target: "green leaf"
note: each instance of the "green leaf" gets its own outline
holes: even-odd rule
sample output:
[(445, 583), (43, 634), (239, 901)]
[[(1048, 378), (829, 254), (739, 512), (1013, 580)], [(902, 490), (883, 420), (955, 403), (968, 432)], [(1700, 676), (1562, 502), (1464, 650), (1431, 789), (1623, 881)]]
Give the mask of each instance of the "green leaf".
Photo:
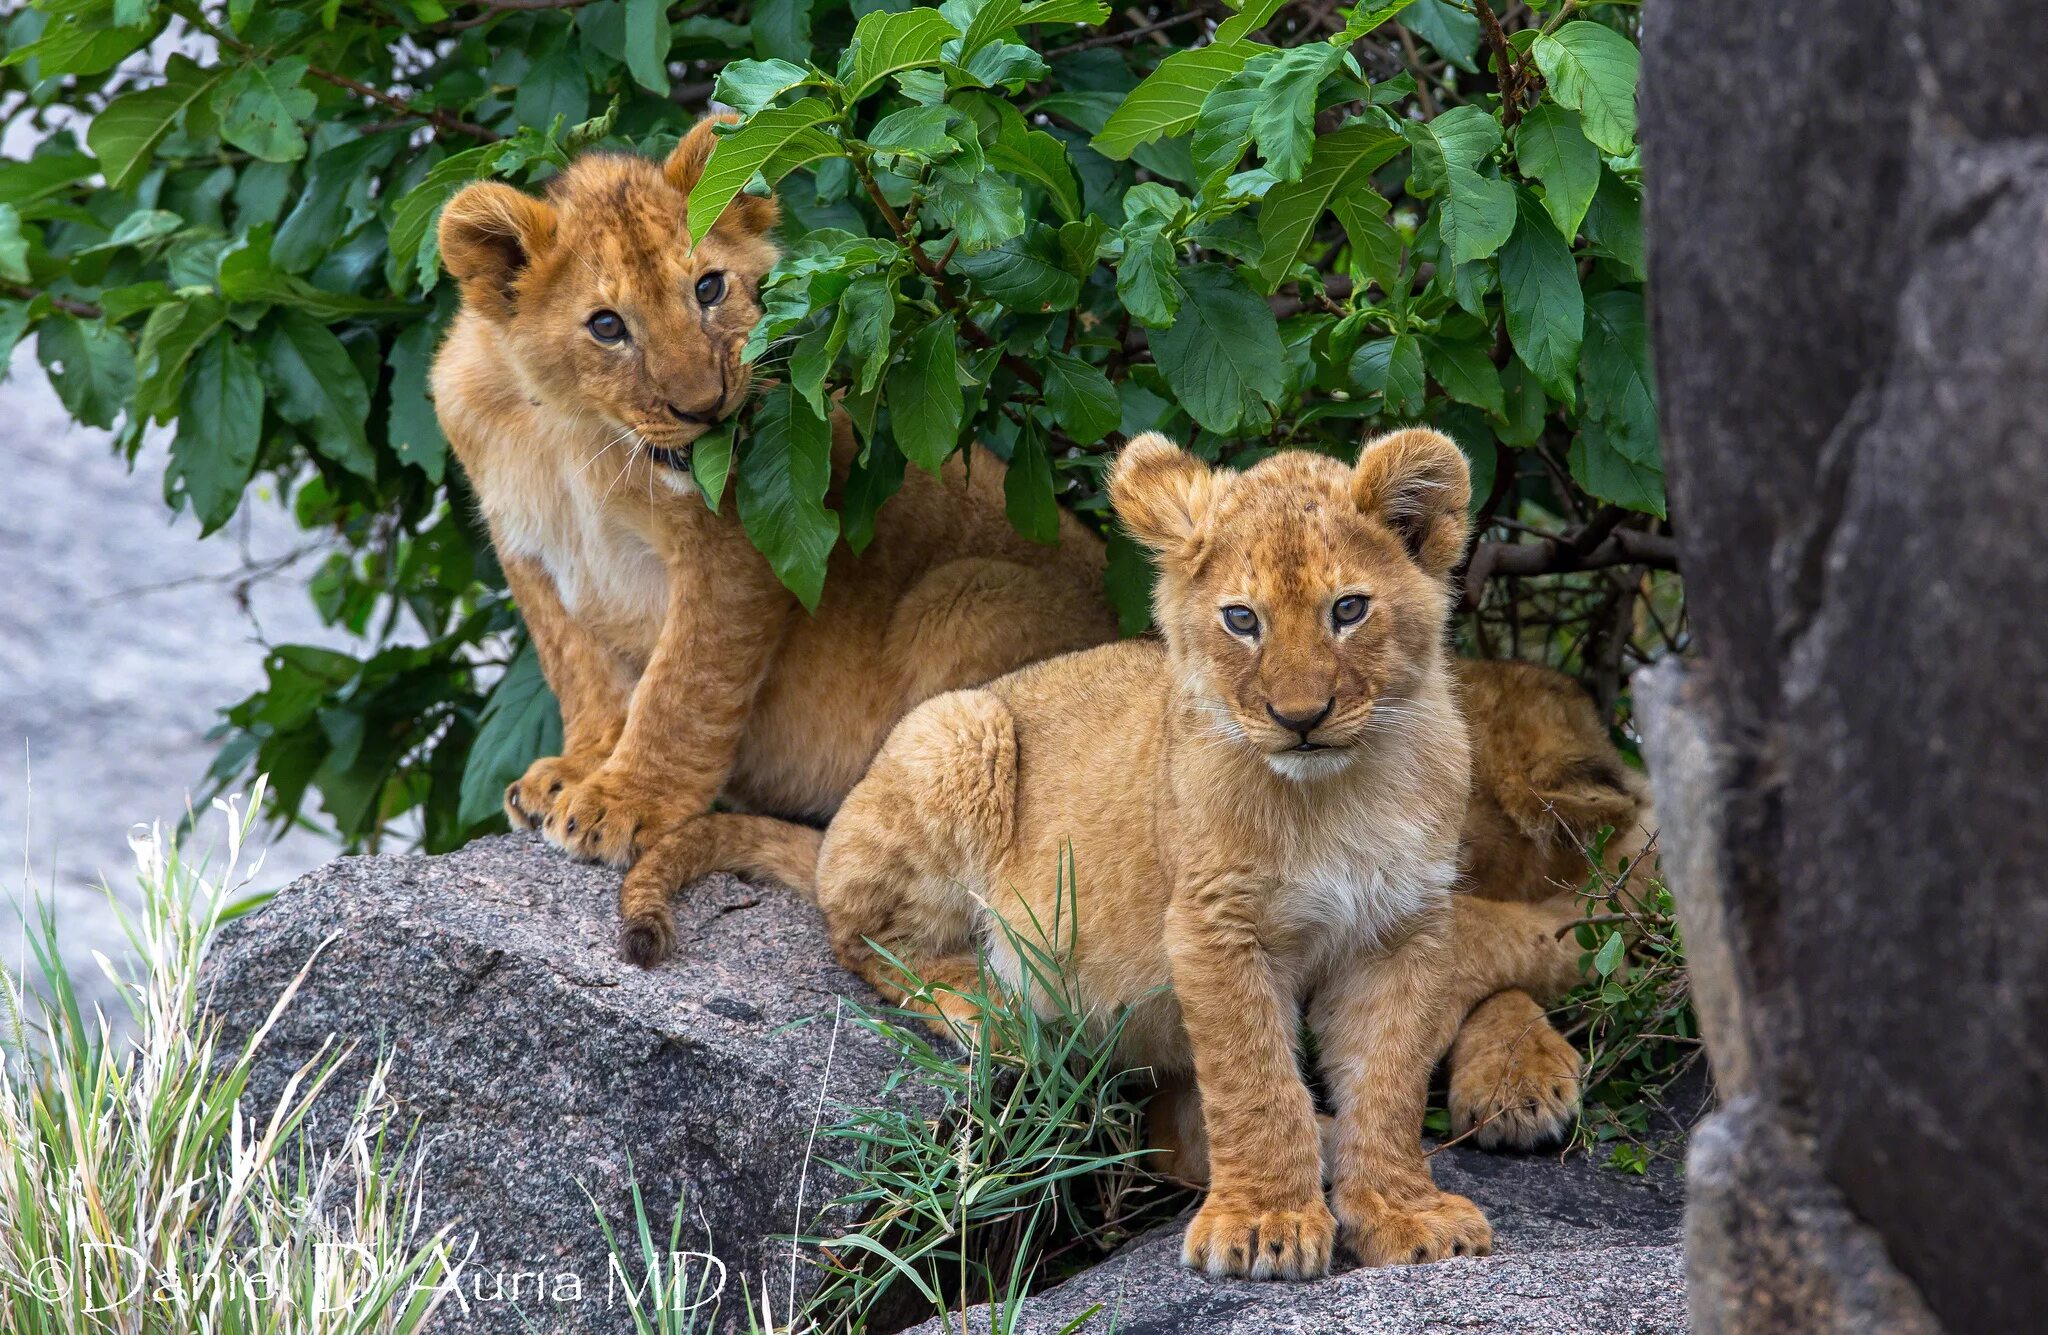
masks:
[(290, 306), (327, 320), (367, 314), (410, 314), (419, 309), (413, 303), (382, 301), (334, 293), (298, 277), (279, 272), (271, 263), (272, 243), (268, 224), (250, 229), (244, 238), (220, 253), (216, 278), (222, 295), (232, 301)]
[[(175, 213), (160, 209), (137, 209), (116, 225), (107, 240), (81, 250), (79, 254), (91, 254), (128, 247), (144, 248), (180, 230), (185, 220)], [(4, 234), (4, 224), (0, 224), (0, 234)]]
[(588, 76), (582, 57), (570, 50), (564, 49), (552, 53), (535, 62), (520, 81), (514, 96), (514, 114), (522, 125), (546, 129), (559, 117), (568, 125), (580, 124), (588, 115), (590, 94)]
[(1497, 418), (1506, 416), (1506, 404), (1500, 377), (1484, 343), (1427, 336), (1422, 342), (1427, 368), (1452, 400), (1480, 408)]
[(109, 429), (130, 397), (137, 381), (132, 349), (124, 336), (98, 322), (86, 323), (66, 314), (56, 313), (46, 316), (38, 327), (38, 356), (69, 416), (86, 425)]
[(1155, 226), (1126, 238), (1125, 250), (1117, 270), (1117, 286), (1119, 297), (1129, 312), (1143, 324), (1156, 329), (1170, 324), (1178, 313), (1180, 300), (1174, 249)]
[(1417, 0), (1402, 16), (1403, 25), (1452, 64), (1467, 73), (1478, 73), (1475, 59), (1480, 37), (1480, 24), (1472, 12), (1448, 0)]
[(1499, 251), (1513, 233), (1517, 221), (1514, 189), (1504, 180), (1482, 177), (1468, 167), (1451, 165), (1446, 168), (1444, 186), (1438, 210), (1438, 233), (1443, 244), (1448, 248), (1452, 264), (1460, 266), (1489, 257)]
[(440, 331), (431, 320), (420, 320), (408, 326), (394, 341), (387, 363), (391, 370), (390, 406), (387, 422), (387, 442), (401, 461), (419, 468), (438, 487), (444, 480), (448, 445), (441, 430), (431, 397), (429, 374)]
[(16, 283), (30, 282), (30, 273), (27, 266), (29, 243), (22, 230), (22, 221), (18, 210), (13, 204), (0, 204), (0, 277)]
[(877, 122), (865, 139), (870, 147), (882, 153), (909, 156), (928, 162), (956, 151), (958, 147), (947, 133), (948, 124), (957, 113), (943, 105), (933, 106), (912, 106), (890, 113)]
[(60, 192), (100, 170), (100, 164), (84, 153), (58, 151), (40, 153), (25, 160), (16, 161), (0, 159), (0, 203), (24, 206)]
[(1426, 197), (1442, 190), (1447, 183), (1447, 169), (1452, 166), (1475, 168), (1502, 144), (1502, 131), (1494, 117), (1478, 106), (1467, 104), (1449, 109), (1427, 122), (1403, 122), (1401, 128), (1414, 149), (1411, 170), (1411, 190)]
[(871, 390), (879, 381), (889, 361), (891, 328), (896, 308), (896, 294), (894, 282), (886, 274), (868, 274), (855, 279), (841, 296), (837, 321), (845, 325), (844, 347), (853, 360), (858, 374), (854, 385), (861, 393)]
[(1405, 243), (1388, 220), (1389, 204), (1371, 186), (1368, 179), (1356, 175), (1331, 199), (1330, 208), (1343, 227), (1352, 250), (1354, 265), (1378, 283), (1384, 293), (1398, 290)]
[(738, 515), (751, 542), (767, 559), (772, 569), (808, 610), (815, 611), (822, 592), (828, 560), (839, 533), (838, 517), (822, 504), (831, 480), (832, 429), (827, 419), (813, 412), (804, 399), (784, 387), (770, 391), (753, 418), (753, 429), (740, 456), (737, 501)]
[(942, 45), (961, 34), (943, 14), (933, 9), (913, 9), (898, 14), (879, 10), (865, 14), (855, 26), (850, 77), (845, 78), (848, 105), (867, 97), (884, 79), (900, 71), (939, 64)]
[(1142, 634), (1151, 627), (1151, 598), (1155, 571), (1146, 552), (1128, 533), (1120, 523), (1112, 527), (1107, 539), (1107, 558), (1104, 580), (1105, 594), (1118, 617), (1120, 633), (1126, 637)]
[(1413, 418), (1421, 413), (1425, 391), (1423, 354), (1419, 340), (1409, 333), (1371, 340), (1360, 345), (1354, 354), (1348, 368), (1350, 380), (1362, 393), (1382, 395), (1387, 414), (1401, 418)]
[(225, 68), (204, 69), (180, 53), (169, 57), (164, 83), (116, 97), (94, 118), (86, 133), (87, 143), (98, 160), (109, 189), (120, 190), (130, 185), (161, 141), (189, 108), (208, 96), (225, 74)]
[(0, 298), (0, 380), (5, 380), (5, 372), (12, 352), (28, 329), (28, 306), (26, 302)]
[(265, 344), (263, 366), (272, 401), (281, 417), (308, 432), (316, 451), (368, 482), (376, 479), (375, 461), (364, 430), (369, 408), (369, 394), (351, 356), (331, 331), (315, 318), (297, 310), (281, 310), (276, 313)]
[(970, 182), (941, 178), (926, 200), (931, 212), (957, 235), (963, 256), (971, 256), (1011, 240), (1024, 231), (1027, 223), (1022, 194), (1018, 187), (1002, 177), (987, 175)]
[(1542, 438), (1548, 407), (1547, 396), (1534, 375), (1514, 356), (1500, 373), (1506, 407), (1504, 424), (1496, 427), (1496, 435), (1501, 443), (1518, 448), (1533, 445)]
[(1316, 226), (1339, 192), (1369, 175), (1398, 153), (1405, 143), (1401, 135), (1382, 124), (1361, 121), (1319, 138), (1300, 181), (1277, 185), (1268, 192), (1260, 207), (1259, 230), (1264, 249), (1257, 269), (1269, 290), (1285, 280), (1307, 246)]
[[(686, 227), (693, 238), (705, 238), (734, 196), (759, 172), (766, 176), (772, 158), (783, 173), (819, 156), (836, 155), (841, 151), (836, 137), (817, 127), (835, 118), (831, 105), (822, 98), (807, 97), (788, 107), (767, 109), (755, 115), (744, 126), (719, 138), (696, 187), (690, 193)], [(767, 181), (772, 187), (780, 175)]]
[(1612, 290), (1595, 296), (1587, 303), (1585, 340), (1580, 368), (1585, 390), (1580, 434), (1572, 446), (1569, 462), (1573, 476), (1593, 497), (1661, 516), (1665, 513), (1665, 493), (1648, 336), (1641, 295), (1623, 290)]
[(1618, 931), (1609, 935), (1602, 944), (1593, 961), (1593, 968), (1600, 977), (1605, 978), (1611, 975), (1620, 967), (1626, 947), (1624, 937)]
[[(0, 60), (0, 68), (34, 60), (38, 76), (43, 80), (65, 75), (95, 75), (109, 70), (156, 35), (155, 25), (123, 26), (109, 18), (87, 19), (82, 12), (56, 14), (38, 39), (8, 51)], [(66, 6), (76, 11), (89, 11), (90, 6)]]
[(1383, 3), (1370, 4), (1360, 0), (1347, 16), (1344, 28), (1330, 40), (1333, 44), (1347, 48), (1410, 7), (1416, 0), (1387, 0)]
[(1021, 116), (1013, 114), (1004, 118), (1003, 129), (997, 140), (986, 149), (989, 164), (1044, 187), (1055, 210), (1063, 220), (1076, 221), (1081, 217), (1081, 202), (1065, 146), (1051, 134), (1026, 128)]
[(1155, 362), (1191, 417), (1206, 429), (1230, 436), (1263, 423), (1267, 408), (1278, 404), (1286, 389), (1286, 355), (1271, 308), (1245, 283), (1238, 270), (1215, 263), (1202, 263), (1175, 272), (1181, 310), (1173, 323), (1149, 335)]
[(1085, 445), (1097, 442), (1119, 426), (1122, 410), (1115, 389), (1100, 369), (1081, 359), (1067, 354), (1052, 352), (1047, 354), (1044, 363), (1046, 402), (1057, 421), (1075, 443)]
[(1610, 170), (1603, 170), (1599, 186), (1583, 223), (1583, 230), (1593, 252), (1616, 261), (1639, 283), (1646, 275), (1640, 195), (1636, 187), (1624, 181)]
[(306, 154), (306, 141), (299, 123), (312, 115), (318, 102), (312, 92), (299, 87), (309, 65), (304, 57), (290, 57), (265, 65), (253, 63), (241, 66), (214, 90), (211, 101), (223, 139), (261, 159), (276, 162), (296, 161)]
[(1507, 331), (1517, 354), (1553, 396), (1570, 404), (1586, 314), (1573, 255), (1553, 223), (1528, 192), (1521, 193), (1514, 233), (1500, 252), (1501, 287)]
[(811, 23), (813, 0), (755, 0), (751, 10), (749, 25), (757, 54), (762, 57), (796, 61), (808, 57), (811, 47)]
[(883, 433), (873, 437), (863, 455), (854, 462), (842, 491), (842, 532), (850, 549), (857, 555), (865, 550), (874, 537), (876, 518), (882, 506), (902, 487), (906, 462), (893, 437)]
[(1268, 48), (1242, 43), (1218, 44), (1175, 53), (1163, 59), (1153, 73), (1127, 94), (1092, 140), (1091, 146), (1107, 157), (1121, 160), (1129, 157), (1138, 148), (1162, 137), (1186, 133), (1194, 124), (1208, 93), (1241, 69), (1253, 55)]
[(192, 354), (224, 322), (225, 310), (222, 301), (209, 294), (156, 306), (144, 325), (137, 351), (137, 384), (131, 408), (139, 419), (169, 423), (180, 399), (183, 376)]
[(1215, 87), (1203, 101), (1193, 126), (1191, 149), (1199, 175), (1205, 181), (1236, 169), (1251, 141), (1253, 117), (1265, 97), (1263, 87), (1266, 77), (1282, 53), (1264, 50)]
[(1249, 119), (1252, 135), (1269, 171), (1282, 182), (1298, 179), (1307, 165), (1315, 140), (1314, 116), (1318, 91), (1326, 77), (1343, 66), (1345, 50), (1322, 41), (1282, 51), (1262, 81), (1259, 100)]
[(693, 479), (708, 508), (717, 514), (729, 476), (734, 448), (734, 426), (728, 421), (708, 431), (694, 442), (691, 448), (690, 465)]
[(952, 315), (942, 315), (923, 328), (909, 342), (900, 361), (887, 376), (887, 399), (897, 444), (906, 458), (936, 476), (957, 445), (963, 418), (956, 335)]
[(714, 82), (713, 100), (729, 105), (745, 115), (752, 115), (773, 103), (778, 96), (794, 88), (815, 82), (816, 78), (808, 68), (786, 59), (733, 61), (725, 66)]
[(1558, 102), (1581, 113), (1585, 136), (1605, 152), (1625, 157), (1634, 147), (1637, 123), (1635, 101), (1640, 59), (1638, 49), (1618, 32), (1594, 21), (1575, 20), (1535, 39), (1530, 52), (1547, 83), (1550, 95)]
[(1018, 312), (1041, 313), (1072, 308), (1079, 295), (1082, 280), (1067, 269), (1056, 231), (1041, 223), (1030, 224), (1020, 236), (981, 254), (956, 258), (954, 263), (983, 293)]
[(1584, 137), (1578, 113), (1547, 101), (1526, 113), (1516, 133), (1516, 155), (1523, 172), (1543, 182), (1544, 206), (1566, 241), (1576, 236), (1598, 186), (1602, 168), (1598, 150)]
[(345, 140), (316, 154), (308, 164), (306, 182), (296, 204), (278, 227), (271, 250), (272, 265), (286, 274), (304, 274), (324, 259), (343, 234), (351, 213), (346, 205), (350, 193), (392, 161), (406, 137), (400, 129)]
[(624, 25), (625, 63), (635, 82), (653, 94), (666, 97), (670, 86), (667, 70), (667, 60), (673, 38), (667, 15), (667, 0), (625, 0)]
[(460, 786), (458, 822), (466, 829), (491, 819), (502, 810), (503, 793), (536, 759), (560, 753), (563, 738), (559, 707), (546, 681), (535, 646), (529, 637), (493, 688), (484, 705), (464, 766)]
[(177, 431), (171, 447), (165, 487), (180, 489), (202, 526), (202, 536), (220, 528), (233, 515), (252, 476), (262, 441), (264, 388), (252, 356), (232, 334), (224, 330), (214, 334), (193, 359), (180, 396)]
[(1059, 541), (1059, 511), (1045, 433), (1034, 418), (1027, 417), (1006, 472), (1004, 489), (1006, 513), (1015, 531), (1035, 542), (1046, 545), (1057, 545)]

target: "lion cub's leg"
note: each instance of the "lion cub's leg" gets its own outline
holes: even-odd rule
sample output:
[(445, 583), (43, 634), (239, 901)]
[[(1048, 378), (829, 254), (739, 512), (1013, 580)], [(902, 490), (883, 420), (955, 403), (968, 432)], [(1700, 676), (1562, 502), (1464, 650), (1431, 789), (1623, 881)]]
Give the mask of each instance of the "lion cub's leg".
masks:
[(1332, 1204), (1349, 1246), (1365, 1265), (1413, 1263), (1491, 1251), (1491, 1226), (1468, 1199), (1441, 1191), (1433, 1184), (1420, 1140), (1430, 1074), (1459, 1017), (1448, 997), (1448, 935), (1439, 923), (1426, 923), (1394, 948), (1339, 965), (1318, 993), (1308, 1018), (1319, 1040), (1324, 1071), (1337, 1109), (1332, 1148)]
[(886, 653), (891, 662), (905, 664), (904, 700), (915, 704), (941, 692), (979, 685), (1022, 666), (1061, 653), (1113, 641), (1118, 630), (1098, 596), (1079, 596), (1073, 582), (1053, 572), (993, 558), (963, 558), (937, 566), (916, 582), (897, 605), (888, 630)]
[(813, 899), (821, 833), (809, 827), (763, 816), (711, 812), (668, 829), (637, 861), (625, 877), (620, 897), (622, 919), (621, 952), (630, 963), (650, 968), (668, 958), (675, 949), (675, 929), (670, 903), (675, 891), (707, 874), (722, 871), (753, 879), (772, 880)]
[[(958, 1038), (978, 1020), (978, 1010), (965, 996), (985, 987), (975, 949), (983, 908), (974, 891), (1009, 842), (1013, 826), (1016, 762), (1013, 721), (1002, 701), (982, 691), (962, 691), (936, 697), (911, 712), (893, 732), (867, 774), (848, 796), (827, 833), (819, 864), (818, 899), (834, 949), (842, 963), (890, 999), (932, 1013), (939, 1031)], [(900, 969), (875, 948), (879, 947), (904, 963), (925, 986), (912, 993)]]
[(507, 581), (532, 636), (545, 677), (560, 706), (564, 730), (562, 755), (538, 757), (504, 792), (504, 808), (513, 829), (540, 829), (564, 788), (585, 778), (607, 759), (624, 729), (632, 687), (631, 674), (612, 652), (575, 622), (561, 601), (552, 578), (537, 560), (514, 557), (502, 561)]
[(1549, 1022), (1536, 998), (1557, 997), (1579, 981), (1579, 948), (1570, 932), (1558, 933), (1580, 916), (1577, 898), (1566, 893), (1534, 904), (1508, 903), (1460, 895), (1454, 900), (1455, 950), (1453, 993), (1457, 1010), (1469, 1010), (1449, 1054), (1450, 1106), (1454, 1134), (1472, 1133), (1473, 1142), (1484, 1148), (1534, 1149), (1562, 1138), (1578, 1114), (1581, 1061), (1575, 1049)]
[(1580, 1097), (1580, 1059), (1575, 1048), (1548, 1022), (1543, 1008), (1529, 993), (1516, 989), (1497, 993), (1477, 1006), (1461, 1025), (1451, 1050), (1449, 1104), (1454, 1135), (1469, 1135), (1480, 1148), (1532, 1149), (1563, 1140), (1576, 1116)]

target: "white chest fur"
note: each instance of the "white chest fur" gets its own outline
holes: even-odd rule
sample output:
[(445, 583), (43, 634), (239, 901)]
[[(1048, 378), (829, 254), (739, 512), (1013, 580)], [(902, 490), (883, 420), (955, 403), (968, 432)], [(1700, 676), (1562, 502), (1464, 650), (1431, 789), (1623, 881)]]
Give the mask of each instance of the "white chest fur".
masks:
[(602, 506), (600, 497), (590, 491), (587, 477), (566, 473), (521, 479), (528, 484), (506, 489), (486, 500), (498, 541), (513, 554), (541, 561), (553, 579), (565, 608), (573, 614), (658, 624), (667, 609), (667, 577), (662, 560), (646, 539)]
[(1282, 888), (1270, 905), (1270, 923), (1279, 935), (1313, 943), (1369, 945), (1392, 938), (1407, 919), (1447, 896), (1457, 877), (1455, 842), (1446, 840), (1429, 813), (1382, 790), (1355, 791), (1351, 801), (1334, 801), (1310, 834), (1290, 848), (1281, 865)]

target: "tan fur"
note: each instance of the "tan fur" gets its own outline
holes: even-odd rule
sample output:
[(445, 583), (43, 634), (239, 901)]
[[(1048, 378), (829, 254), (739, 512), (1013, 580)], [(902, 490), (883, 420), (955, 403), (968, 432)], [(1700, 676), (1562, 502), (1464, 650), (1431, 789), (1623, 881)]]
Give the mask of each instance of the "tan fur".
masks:
[[(1158, 559), (1155, 610), (1165, 641), (1117, 643), (1055, 659), (919, 706), (895, 731), (828, 831), (819, 863), (819, 898), (839, 957), (889, 995), (903, 989), (870, 940), (907, 958), (933, 987), (910, 1002), (961, 1021), (972, 1012), (946, 990), (974, 985), (978, 944), (1015, 989), (1024, 970), (993, 918), (1029, 939), (1058, 916), (1062, 985), (1093, 1015), (1130, 1007), (1122, 1055), (1196, 1094), (1162, 1104), (1159, 1125), (1202, 1157), (1212, 1189), (1186, 1235), (1184, 1260), (1211, 1273), (1302, 1278), (1327, 1269), (1337, 1228), (1366, 1263), (1408, 1262), (1489, 1250), (1491, 1230), (1472, 1203), (1434, 1188), (1419, 1142), (1428, 1075), (1460, 1018), (1444, 1002), (1454, 967), (1452, 894), (1469, 780), (1468, 748), (1444, 637), (1450, 571), (1466, 535), (1467, 473), (1456, 447), (1434, 431), (1405, 431), (1368, 444), (1355, 468), (1304, 452), (1277, 453), (1242, 474), (1217, 473), (1156, 435), (1131, 442), (1110, 478), (1116, 512)], [(1337, 1110), (1328, 1138), (1333, 1189), (1323, 1192), (1324, 1137), (1297, 1067), (1296, 1036), (1305, 1007)], [(1348, 630), (1333, 625), (1333, 604), (1352, 592), (1370, 595), (1370, 613)], [(1056, 866), (1069, 847), (1077, 877), (1072, 904), (1056, 904)], [(1258, 613), (1256, 639), (1227, 629), (1220, 610), (1238, 604)]]
[(1455, 1006), (1468, 1014), (1449, 1056), (1452, 1129), (1482, 1147), (1529, 1149), (1564, 1138), (1578, 1110), (1580, 1061), (1575, 1049), (1547, 1022), (1541, 1005), (1579, 982), (1580, 946), (1565, 927), (1588, 911), (1577, 893), (1590, 877), (1589, 855), (1602, 826), (1616, 831), (1602, 855), (1610, 876), (1628, 866), (1627, 893), (1655, 860), (1643, 857), (1657, 824), (1644, 778), (1625, 764), (1586, 692), (1565, 675), (1529, 664), (1467, 661), (1459, 665), (1461, 702), (1475, 738), (1473, 784), (1460, 853), (1465, 893), (1458, 898)]
[[(687, 472), (690, 443), (746, 399), (750, 372), (739, 354), (759, 315), (759, 283), (773, 262), (774, 202), (742, 195), (706, 237), (691, 239), (684, 224), (688, 194), (709, 155), (715, 121), (693, 128), (665, 164), (609, 153), (579, 158), (537, 199), (497, 183), (469, 186), (444, 209), (439, 236), (446, 267), (461, 283), (463, 306), (433, 366), (437, 412), (476, 493), (564, 714), (564, 755), (540, 760), (506, 794), (507, 815), (579, 855), (631, 867), (622, 892), (625, 952), (649, 965), (674, 948), (668, 900), (675, 887), (714, 869), (771, 877), (810, 890), (819, 833), (783, 818), (824, 819), (858, 778), (891, 725), (919, 700), (1115, 634), (1100, 591), (1102, 544), (1064, 514), (1060, 546), (1045, 549), (1016, 536), (1004, 515), (1002, 464), (984, 451), (950, 462), (938, 479), (912, 468), (865, 554), (834, 553), (820, 607), (807, 615), (745, 538), (730, 498), (712, 515)], [(844, 418), (834, 419), (834, 505), (857, 446)], [(629, 337), (607, 346), (585, 324), (600, 309), (623, 317)], [(694, 290), (712, 272), (725, 276), (723, 300), (702, 305)], [(759, 814), (710, 813), (715, 797)]]

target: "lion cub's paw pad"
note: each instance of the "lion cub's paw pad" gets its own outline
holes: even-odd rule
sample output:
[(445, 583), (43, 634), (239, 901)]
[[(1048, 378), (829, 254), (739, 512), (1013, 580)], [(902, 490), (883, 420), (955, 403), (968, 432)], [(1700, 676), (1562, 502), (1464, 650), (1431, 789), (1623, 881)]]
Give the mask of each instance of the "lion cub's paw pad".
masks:
[(1580, 1057), (1569, 1041), (1545, 1024), (1521, 1032), (1512, 1044), (1488, 1045), (1460, 1051), (1454, 1057), (1448, 1101), (1454, 1135), (1468, 1135), (1479, 1148), (1530, 1150), (1561, 1142), (1569, 1133), (1580, 1107)]
[(1492, 1229), (1482, 1213), (1468, 1198), (1441, 1192), (1433, 1202), (1417, 1206), (1380, 1205), (1355, 1219), (1347, 1218), (1344, 1233), (1346, 1244), (1365, 1266), (1427, 1263), (1455, 1256), (1485, 1256), (1492, 1252)]
[(579, 858), (619, 868), (630, 866), (644, 842), (643, 834), (656, 826), (661, 812), (659, 804), (606, 781), (603, 775), (597, 775), (567, 786), (557, 798), (543, 825), (543, 832), (548, 841)]
[(1326, 1275), (1334, 1248), (1336, 1226), (1334, 1217), (1320, 1200), (1305, 1208), (1268, 1210), (1240, 1207), (1211, 1198), (1191, 1221), (1183, 1245), (1182, 1264), (1216, 1278), (1305, 1279)]

